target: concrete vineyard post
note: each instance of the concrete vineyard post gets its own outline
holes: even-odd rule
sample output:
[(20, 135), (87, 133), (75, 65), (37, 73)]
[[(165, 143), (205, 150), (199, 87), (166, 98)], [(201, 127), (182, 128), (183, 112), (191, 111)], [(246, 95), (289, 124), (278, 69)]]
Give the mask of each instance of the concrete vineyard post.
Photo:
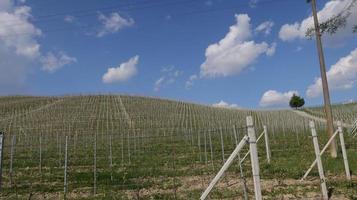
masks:
[(314, 122), (312, 121), (310, 121), (310, 127), (313, 139), (313, 142), (315, 153), (317, 165), (320, 178), (321, 187), (323, 198), (324, 200), (328, 200), (328, 195), (327, 191), (326, 180), (324, 174), (323, 168), (320, 155), (320, 151), (318, 141), (317, 135)]
[(261, 190), (260, 178), (259, 171), (260, 171), (259, 166), (258, 154), (257, 150), (256, 141), (256, 137), (254, 128), (253, 124), (253, 120), (251, 116), (246, 117), (248, 133), (250, 148), (251, 161), (252, 169), (252, 173), (253, 177), (255, 198), (256, 200), (260, 200), (262, 199)]
[(236, 157), (239, 152), (244, 146), (247, 142), (248, 138), (246, 135), (240, 142), (227, 160), (214, 178), (206, 189), (202, 194), (200, 198), (200, 200), (202, 200), (206, 199), (208, 195), (213, 188), (217, 183), (223, 175), (224, 173), (233, 162), (235, 157)]
[[(322, 150), (321, 149), (320, 156), (322, 156), (325, 151), (326, 151), (328, 147), (334, 139), (338, 133), (338, 131), (336, 131), (326, 144)], [(317, 160), (315, 159), (309, 168), (306, 172), (301, 180), (304, 180), (308, 175), (316, 164), (317, 162)]]
[(267, 157), (267, 161), (270, 165), (271, 157), (271, 153), (269, 143), (269, 139), (267, 129), (267, 127), (265, 125), (263, 126), (264, 130), (265, 141), (266, 153)]
[(345, 170), (346, 174), (346, 177), (348, 181), (351, 181), (351, 176), (349, 166), (345, 145), (343, 133), (342, 125), (341, 121), (338, 121), (337, 123), (338, 129), (340, 140), (342, 152), (344, 163)]

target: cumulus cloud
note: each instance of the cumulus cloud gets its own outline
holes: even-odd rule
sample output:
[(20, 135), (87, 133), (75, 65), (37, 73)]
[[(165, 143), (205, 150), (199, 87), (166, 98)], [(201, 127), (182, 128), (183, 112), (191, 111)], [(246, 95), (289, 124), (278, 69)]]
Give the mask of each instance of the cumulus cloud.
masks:
[(134, 20), (131, 18), (126, 19), (118, 14), (120, 13), (114, 12), (109, 15), (111, 16), (105, 16), (105, 15), (101, 13), (98, 15), (98, 19), (102, 24), (103, 25), (101, 29), (97, 32), (97, 37), (102, 37), (110, 33), (115, 33), (124, 28), (132, 26), (134, 24)]
[(115, 67), (109, 68), (102, 78), (103, 83), (108, 83), (106, 84), (117, 82), (124, 82), (128, 80), (137, 74), (137, 67), (139, 60), (139, 56), (137, 55), (128, 60), (127, 62), (121, 63), (119, 67)]
[(162, 76), (158, 79), (155, 82), (154, 87), (154, 91), (158, 91), (163, 87), (165, 87), (169, 85), (174, 83), (179, 76), (181, 76), (182, 72), (181, 70), (176, 70), (174, 66), (168, 66), (170, 67), (165, 67), (161, 70)]
[[(300, 22), (296, 22), (291, 24), (284, 24), (281, 28), (279, 34), (279, 38), (284, 41), (291, 41), (297, 39), (306, 39), (305, 34), (308, 29), (314, 27), (313, 19), (311, 15)], [(328, 1), (324, 6), (318, 13), (319, 22), (323, 22), (334, 16), (338, 15), (342, 11), (351, 4), (352, 0), (335, 0), (333, 1)], [(345, 28), (340, 29), (337, 33), (331, 36), (330, 35), (326, 36), (328, 42), (331, 43), (334, 41), (341, 41), (346, 38), (353, 37), (352, 29), (355, 24), (357, 20), (357, 7), (355, 6), (351, 8), (351, 16), (347, 19), (347, 23)]]
[(56, 71), (66, 65), (69, 65), (75, 62), (77, 62), (77, 59), (69, 56), (64, 52), (61, 51), (56, 54), (51, 53), (53, 52), (49, 52), (46, 54), (48, 55), (42, 56), (40, 60), (43, 66), (42, 65), (42, 70), (47, 72), (52, 73)]
[[(327, 73), (327, 78), (330, 90), (345, 90), (350, 89), (356, 86), (357, 82), (357, 47), (348, 55), (339, 59), (337, 63), (331, 66)], [(322, 93), (322, 85), (321, 78), (316, 78), (313, 84), (309, 86), (305, 94), (310, 98), (319, 97)]]
[(259, 33), (261, 32), (265, 34), (265, 35), (269, 35), (271, 32), (273, 25), (274, 27), (274, 22), (272, 21), (266, 21), (262, 23), (255, 28), (255, 32)]
[(299, 95), (297, 91), (290, 91), (282, 93), (275, 90), (267, 90), (263, 95), (260, 101), (260, 106), (264, 107), (279, 106), (286, 106), (288, 105), (290, 100), (293, 95), (293, 94), (298, 95)]
[(226, 36), (217, 43), (209, 45), (205, 53), (206, 58), (205, 62), (201, 65), (200, 76), (206, 78), (224, 77), (237, 74), (250, 65), (255, 62), (260, 55), (265, 54), (271, 56), (275, 51), (276, 43), (270, 46), (265, 42), (257, 43), (253, 40), (249, 40), (252, 35), (250, 20), (249, 16), (246, 14), (235, 15), (236, 20), (236, 24), (232, 25), (229, 31)]
[(226, 108), (236, 109), (241, 108), (236, 104), (230, 104), (222, 100), (220, 102), (212, 104), (213, 107)]
[(30, 63), (37, 60), (40, 55), (40, 45), (35, 38), (41, 36), (41, 30), (37, 28), (30, 22), (31, 16), (31, 8), (23, 5), (19, 6), (15, 6), (14, 1), (10, 0), (1, 0), (0, 3), (0, 77), (0, 94), (13, 94), (19, 92), (24, 92), (26, 77), (30, 69), (29, 68)]

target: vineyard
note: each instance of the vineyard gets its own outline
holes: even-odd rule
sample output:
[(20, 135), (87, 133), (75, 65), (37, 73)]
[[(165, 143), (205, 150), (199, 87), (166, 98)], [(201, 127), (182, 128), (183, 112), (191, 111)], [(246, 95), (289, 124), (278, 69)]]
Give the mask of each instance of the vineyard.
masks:
[[(299, 181), (315, 158), (309, 125), (310, 119), (299, 115), (289, 110), (263, 111), (218, 108), (190, 103), (144, 97), (116, 95), (95, 95), (90, 96), (37, 97), (22, 96), (0, 97), (0, 129), (5, 135), (4, 143), (1, 199), (188, 199), (198, 199), (241, 139), (247, 134), (246, 117), (252, 115), (257, 138), (263, 130), (263, 126), (267, 127), (271, 152), (271, 162), (268, 164), (264, 142), (257, 142), (258, 149), (263, 199), (318, 199), (320, 195), (319, 175), (315, 167), (306, 181)], [(346, 181), (344, 174), (344, 167), (341, 154), (336, 160), (324, 155), (322, 158), (328, 185), (332, 194), (332, 199), (357, 199), (357, 149), (357, 138), (349, 134), (349, 128), (344, 128), (344, 135), (349, 163), (352, 174), (352, 181)], [(237, 159), (210, 194), (209, 199), (244, 199), (244, 193), (252, 198), (254, 194), (250, 161), (248, 158), (240, 165)], [(333, 106), (334, 117), (343, 122), (352, 124), (357, 118), (357, 104)], [(315, 121), (321, 147), (327, 142), (324, 122)], [(324, 117), (322, 108), (304, 108), (304, 112), (317, 117)], [(244, 147), (241, 157), (249, 150)]]

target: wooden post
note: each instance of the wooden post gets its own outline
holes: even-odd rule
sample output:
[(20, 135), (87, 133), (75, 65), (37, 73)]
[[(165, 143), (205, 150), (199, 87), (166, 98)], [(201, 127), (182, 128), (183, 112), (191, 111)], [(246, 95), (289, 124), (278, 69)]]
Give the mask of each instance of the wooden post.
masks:
[(66, 199), (67, 189), (67, 172), (68, 156), (68, 137), (66, 134), (65, 141), (65, 155), (64, 170), (64, 199)]
[(347, 180), (350, 181), (351, 181), (351, 176), (349, 166), (345, 145), (343, 133), (342, 125), (341, 121), (338, 121), (337, 123), (339, 134), (341, 146), (343, 157), (345, 169), (346, 175)]
[(249, 116), (246, 118), (248, 130), (248, 134), (250, 147), (250, 151), (252, 168), (252, 172), (254, 185), (255, 197), (256, 200), (261, 200), (262, 198), (261, 191), (260, 178), (259, 171), (260, 171), (259, 167), (259, 163), (257, 150), (256, 141), (256, 137), (254, 128), (253, 124), (253, 120), (251, 116)]
[(320, 151), (318, 141), (317, 135), (314, 122), (312, 121), (310, 121), (310, 127), (313, 139), (313, 141), (315, 153), (318, 169), (320, 178), (321, 187), (323, 198), (324, 200), (328, 200), (328, 196), (326, 182), (325, 178), (322, 164), (320, 155)]
[(4, 139), (4, 133), (0, 132), (0, 192), (2, 189), (2, 173), (3, 159), (3, 155)]
[(270, 165), (271, 157), (271, 153), (269, 143), (269, 139), (267, 129), (267, 127), (265, 125), (263, 126), (264, 130), (265, 141), (266, 153), (267, 157), (267, 161)]

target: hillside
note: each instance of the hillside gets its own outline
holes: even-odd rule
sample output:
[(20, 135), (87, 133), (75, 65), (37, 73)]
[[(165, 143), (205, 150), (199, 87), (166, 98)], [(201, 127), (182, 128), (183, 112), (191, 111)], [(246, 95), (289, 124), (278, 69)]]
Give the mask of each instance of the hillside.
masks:
[[(267, 125), (272, 151), (272, 164), (267, 164), (265, 155), (264, 142), (258, 143), (264, 194), (273, 199), (278, 197), (315, 198), (319, 193), (319, 185), (316, 180), (317, 174), (315, 169), (311, 174), (314, 180), (302, 183), (298, 181), (315, 157), (308, 125), (309, 120), (289, 110), (269, 111), (234, 110), (154, 98), (117, 95), (98, 95), (90, 96), (36, 97), (17, 96), (0, 98), (0, 129), (5, 132), (5, 143), (3, 180), (4, 186), (3, 198), (39, 199), (63, 197), (65, 150), (66, 136), (68, 151), (68, 198), (76, 199), (197, 199), (246, 132), (246, 116), (251, 115), (254, 120), (256, 134), (260, 135), (263, 125)], [(340, 198), (357, 197), (355, 185), (346, 185), (343, 179), (343, 164), (340, 160), (332, 160), (326, 157), (324, 163), (328, 175), (333, 178), (329, 184), (335, 188), (334, 195)], [(243, 194), (238, 165), (234, 164), (212, 194), (210, 198), (240, 198)], [(357, 141), (345, 133), (351, 170), (357, 171)], [(253, 194), (251, 178), (250, 162), (247, 158), (242, 168), (248, 180), (249, 195)], [(349, 120), (357, 116), (357, 111), (349, 108), (343, 109), (339, 115)], [(320, 145), (327, 142), (326, 134), (319, 134)], [(316, 121), (318, 133), (323, 133), (324, 124)], [(307, 108), (312, 114), (319, 113), (318, 108)], [(356, 184), (356, 176), (352, 181)]]

